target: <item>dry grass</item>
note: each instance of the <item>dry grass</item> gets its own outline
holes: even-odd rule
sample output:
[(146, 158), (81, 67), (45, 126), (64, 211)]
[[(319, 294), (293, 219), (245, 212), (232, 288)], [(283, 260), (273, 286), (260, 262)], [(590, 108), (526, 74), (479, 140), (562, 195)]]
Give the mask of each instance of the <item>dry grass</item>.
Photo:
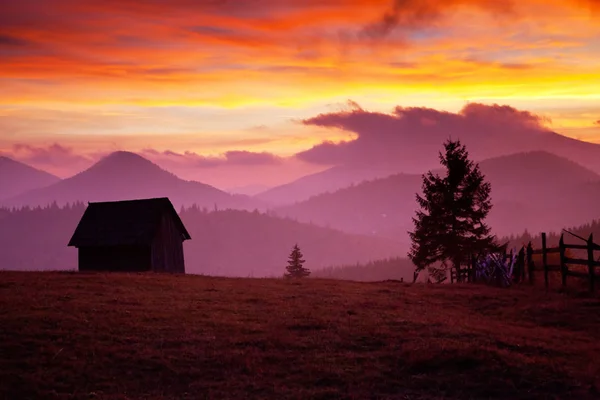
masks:
[(5, 273), (0, 273), (0, 397), (7, 399), (193, 399), (300, 398), (486, 399), (598, 398), (600, 363), (600, 301), (595, 296), (551, 293), (525, 288), (502, 290), (475, 286), (425, 285), (410, 286), (396, 283), (359, 283), (313, 280), (292, 283), (279, 280), (223, 279), (189, 276), (53, 273)]

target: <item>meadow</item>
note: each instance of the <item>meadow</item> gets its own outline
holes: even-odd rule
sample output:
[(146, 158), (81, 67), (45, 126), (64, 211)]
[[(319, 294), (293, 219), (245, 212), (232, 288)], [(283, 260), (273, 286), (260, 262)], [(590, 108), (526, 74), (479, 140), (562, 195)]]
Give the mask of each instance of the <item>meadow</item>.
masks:
[(503, 290), (474, 285), (411, 285), (392, 281), (372, 283), (311, 279), (291, 282), (279, 279), (237, 279), (149, 274), (85, 274), (73, 272), (0, 272), (0, 399), (236, 399), (259, 398), (288, 399), (498, 399), (591, 399), (600, 397), (600, 300), (598, 295), (578, 292), (562, 293), (523, 286)]

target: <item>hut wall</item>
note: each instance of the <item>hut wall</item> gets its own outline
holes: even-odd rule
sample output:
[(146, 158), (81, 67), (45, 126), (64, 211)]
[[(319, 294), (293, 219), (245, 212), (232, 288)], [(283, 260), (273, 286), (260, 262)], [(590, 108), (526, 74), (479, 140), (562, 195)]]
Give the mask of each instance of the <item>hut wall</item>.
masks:
[(123, 272), (137, 272), (150, 271), (151, 267), (150, 246), (113, 246), (109, 247), (85, 247), (79, 248), (79, 271), (100, 271)]
[(185, 266), (183, 248), (183, 240), (182, 235), (172, 218), (168, 213), (164, 213), (161, 219), (159, 228), (153, 242), (151, 255), (153, 270), (157, 272), (185, 273)]

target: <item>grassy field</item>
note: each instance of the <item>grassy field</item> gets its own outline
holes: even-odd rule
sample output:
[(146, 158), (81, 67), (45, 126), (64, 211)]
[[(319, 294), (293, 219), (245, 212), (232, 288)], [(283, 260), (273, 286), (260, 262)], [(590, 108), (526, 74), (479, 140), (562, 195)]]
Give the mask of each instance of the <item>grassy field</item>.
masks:
[(505, 290), (474, 286), (426, 285), (413, 286), (396, 283), (360, 283), (317, 280), (298, 282), (252, 279), (223, 279), (194, 276), (0, 272), (0, 397), (4, 399), (182, 399), (312, 398), (475, 399), (497, 398), (526, 399), (600, 398), (600, 299), (587, 295), (549, 293), (524, 287)]

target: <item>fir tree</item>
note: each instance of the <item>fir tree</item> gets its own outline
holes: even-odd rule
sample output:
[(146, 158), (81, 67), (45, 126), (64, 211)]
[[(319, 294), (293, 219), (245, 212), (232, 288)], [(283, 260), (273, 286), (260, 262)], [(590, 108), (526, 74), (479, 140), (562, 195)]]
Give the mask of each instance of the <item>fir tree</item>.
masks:
[(439, 281), (444, 281), (448, 264), (458, 268), (467, 261), (470, 255), (495, 249), (495, 238), (490, 235), (490, 229), (484, 221), (492, 207), (490, 197), (491, 187), (477, 165), (469, 159), (467, 149), (458, 141), (449, 140), (444, 144), (445, 154), (439, 153), (440, 162), (446, 170), (444, 178), (429, 172), (423, 176), (423, 196), (417, 194), (417, 201), (420, 207), (413, 219), (414, 231), (409, 233), (412, 243), (411, 249), (408, 255), (416, 267), (416, 274), (426, 268), (430, 269), (430, 275)]
[(310, 271), (302, 265), (306, 262), (303, 258), (303, 254), (297, 244), (293, 248), (288, 260), (288, 264), (286, 267), (286, 271), (287, 271), (284, 275), (285, 278), (302, 278), (310, 276)]

